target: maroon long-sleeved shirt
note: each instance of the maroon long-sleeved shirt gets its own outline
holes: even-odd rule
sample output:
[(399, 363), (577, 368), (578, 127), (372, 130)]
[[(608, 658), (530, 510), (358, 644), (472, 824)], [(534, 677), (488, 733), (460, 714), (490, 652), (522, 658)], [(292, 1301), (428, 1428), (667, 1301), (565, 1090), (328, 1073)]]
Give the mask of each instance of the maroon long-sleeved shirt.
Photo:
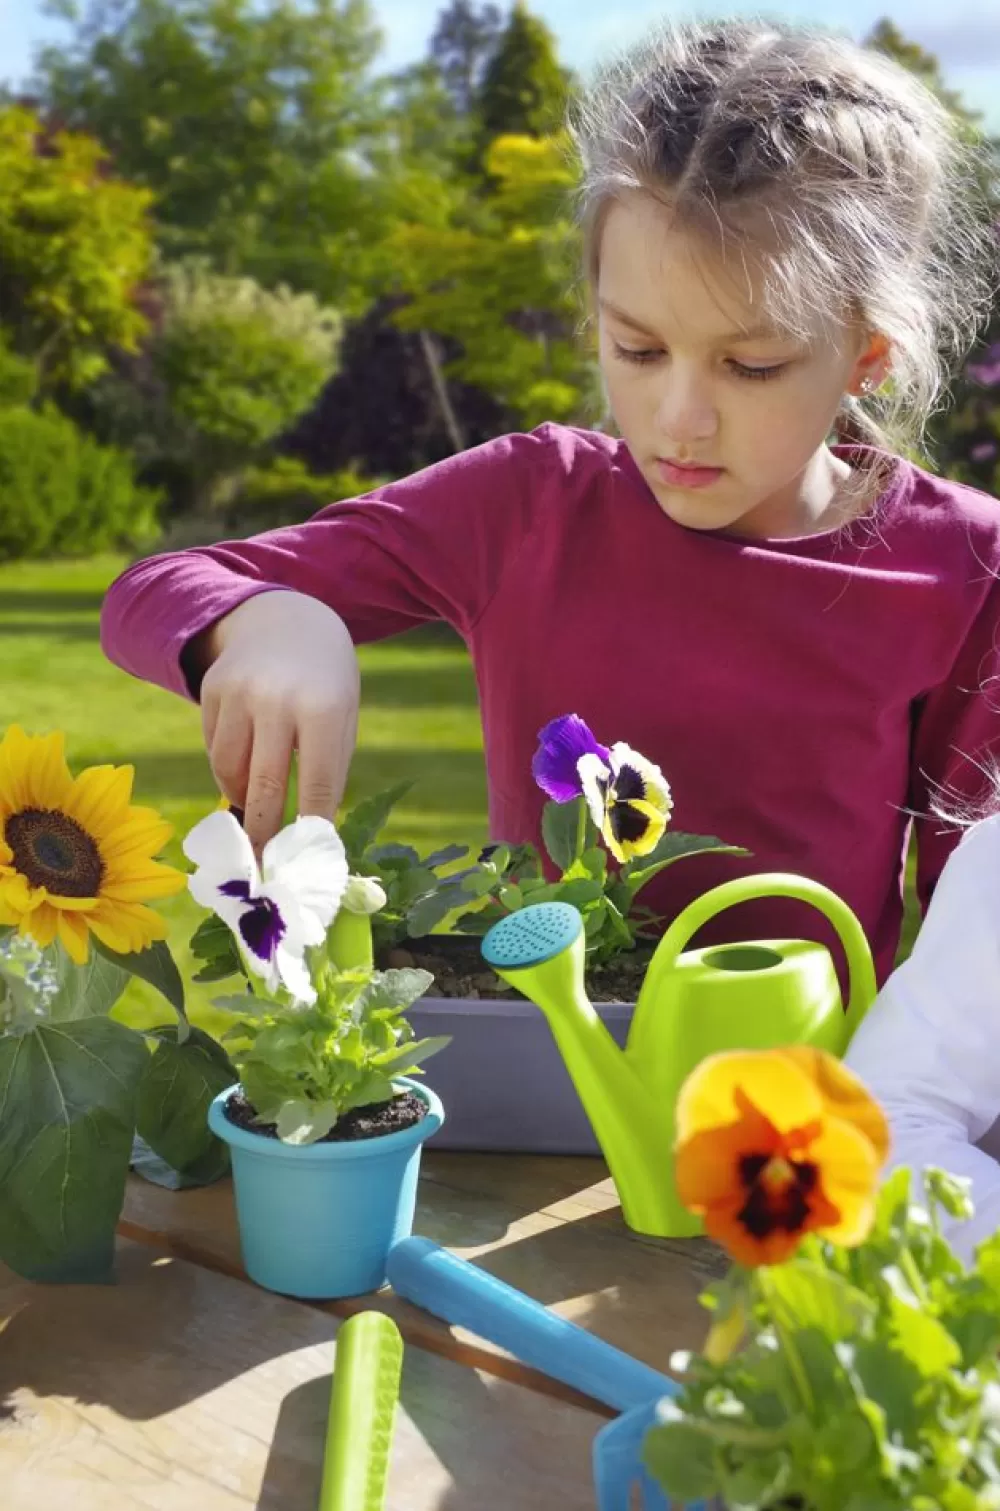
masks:
[[(1000, 504), (900, 460), (872, 515), (838, 531), (794, 539), (752, 540), (680, 528), (661, 511), (623, 442), (596, 433), (545, 424), (533, 433), (504, 436), (359, 499), (334, 504), (306, 523), (246, 540), (142, 560), (111, 587), (102, 618), (106, 654), (130, 673), (189, 696), (179, 657), (190, 639), (254, 593), (282, 587), (321, 598), (343, 617), (357, 643), (376, 640), (431, 620), (447, 620), (464, 637), (473, 657), (481, 699), (492, 833), (514, 841), (539, 838), (542, 798), (529, 769), (539, 729), (556, 715), (577, 711), (606, 745), (622, 739), (662, 766), (674, 789), (674, 826), (745, 845), (752, 857), (698, 857), (670, 867), (641, 898), (669, 916), (714, 882), (751, 871), (788, 870), (825, 882), (852, 905), (872, 942), (881, 979), (891, 966), (901, 922), (901, 875), (910, 809), (925, 815), (933, 791), (974, 794), (982, 782), (975, 763), (1000, 754)], [(830, 937), (824, 922), (802, 905), (774, 900), (734, 909), (701, 938)], [(934, 819), (918, 820), (919, 888), (925, 902), (956, 838)]]

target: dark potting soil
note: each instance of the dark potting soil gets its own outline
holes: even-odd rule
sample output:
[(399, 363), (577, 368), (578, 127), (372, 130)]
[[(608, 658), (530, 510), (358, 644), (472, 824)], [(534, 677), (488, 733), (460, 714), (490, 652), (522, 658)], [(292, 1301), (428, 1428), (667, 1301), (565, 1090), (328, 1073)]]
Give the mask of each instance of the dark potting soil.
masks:
[[(398, 1095), (390, 1101), (356, 1107), (343, 1115), (327, 1135), (315, 1142), (330, 1143), (370, 1139), (405, 1129), (421, 1121), (427, 1114), (427, 1104), (413, 1092), (408, 1091)], [(228, 1120), (244, 1130), (269, 1138), (278, 1138), (276, 1124), (259, 1121), (255, 1110), (240, 1090), (231, 1095), (225, 1105), (225, 1112)]]
[[(478, 938), (458, 935), (433, 935), (413, 940), (388, 952), (382, 965), (388, 967), (417, 967), (431, 972), (435, 978), (427, 995), (451, 998), (518, 1000), (522, 995), (501, 981), (483, 962)], [(586, 981), (591, 1001), (603, 1003), (631, 1003), (637, 999), (653, 951), (654, 945), (645, 945), (618, 957), (605, 966), (588, 970)]]

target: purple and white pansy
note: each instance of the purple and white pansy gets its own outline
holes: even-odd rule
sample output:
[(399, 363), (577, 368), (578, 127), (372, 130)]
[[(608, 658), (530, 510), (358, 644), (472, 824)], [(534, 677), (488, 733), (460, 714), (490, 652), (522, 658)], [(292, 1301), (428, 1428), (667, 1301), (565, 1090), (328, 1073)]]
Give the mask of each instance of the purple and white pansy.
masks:
[(608, 747), (599, 742), (583, 719), (571, 713), (551, 721), (541, 730), (532, 768), (535, 781), (555, 802), (566, 803), (583, 795), (595, 823), (612, 855), (621, 863), (651, 853), (664, 833), (673, 807), (668, 783), (660, 768), (622, 741)]
[(305, 957), (306, 949), (322, 944), (342, 902), (348, 881), (348, 866), (343, 844), (332, 822), (316, 816), (299, 817), (266, 844), (259, 868), (249, 839), (232, 813), (219, 811), (208, 816), (191, 830), (183, 843), (184, 854), (198, 868), (189, 878), (189, 889), (198, 903), (221, 918), (232, 930), (248, 968), (264, 980), (270, 993), (283, 986), (296, 1001), (310, 1005), (317, 999)]

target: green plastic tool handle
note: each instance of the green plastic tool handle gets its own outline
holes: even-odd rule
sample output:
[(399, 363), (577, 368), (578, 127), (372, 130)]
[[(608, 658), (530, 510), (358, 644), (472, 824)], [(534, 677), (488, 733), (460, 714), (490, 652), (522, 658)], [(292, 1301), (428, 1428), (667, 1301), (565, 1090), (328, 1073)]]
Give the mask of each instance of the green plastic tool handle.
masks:
[(318, 1511), (384, 1511), (395, 1407), (398, 1399), (403, 1355), (402, 1337), (392, 1319), (377, 1311), (364, 1311), (349, 1318), (338, 1332), (322, 1479)]
[(657, 976), (668, 972), (692, 935), (723, 910), (740, 903), (767, 897), (786, 897), (811, 904), (829, 920), (839, 935), (849, 967), (850, 993), (847, 1014), (852, 1031), (871, 1005), (877, 990), (874, 966), (868, 941), (856, 915), (838, 895), (828, 888), (806, 878), (784, 873), (766, 873), (738, 879), (720, 885), (699, 897), (682, 912), (664, 934), (648, 973)]

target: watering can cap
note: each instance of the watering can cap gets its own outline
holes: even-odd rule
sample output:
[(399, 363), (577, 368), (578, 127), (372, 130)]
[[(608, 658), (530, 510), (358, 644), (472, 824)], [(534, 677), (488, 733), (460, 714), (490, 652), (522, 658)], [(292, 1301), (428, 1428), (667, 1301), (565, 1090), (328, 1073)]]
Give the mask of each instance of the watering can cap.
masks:
[(582, 917), (578, 909), (567, 903), (551, 902), (532, 905), (514, 912), (491, 928), (483, 939), (481, 950), (487, 964), (497, 969), (526, 968), (541, 964), (561, 954), (574, 943), (582, 929)]

